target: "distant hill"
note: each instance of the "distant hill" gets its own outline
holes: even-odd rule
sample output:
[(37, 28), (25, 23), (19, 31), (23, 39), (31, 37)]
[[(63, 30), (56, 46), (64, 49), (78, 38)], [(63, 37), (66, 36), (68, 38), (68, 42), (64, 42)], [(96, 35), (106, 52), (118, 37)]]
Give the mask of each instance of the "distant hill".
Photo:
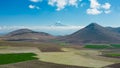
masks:
[(108, 29), (115, 32), (120, 33), (120, 27), (115, 28), (111, 27), (105, 27)]
[(4, 40), (8, 40), (15, 41), (13, 40), (18, 41), (32, 40), (43, 40), (41, 41), (52, 39), (55, 37), (47, 33), (43, 32), (39, 32), (33, 31), (29, 29), (18, 29), (20, 30), (16, 30), (9, 33), (4, 36)]
[[(57, 40), (62, 41), (69, 43), (76, 44), (91, 44), (96, 43), (100, 44), (105, 43), (107, 44), (108, 42), (108, 44), (113, 43), (120, 43), (120, 28), (104, 27), (96, 23), (92, 23), (87, 26), (83, 28), (72, 34), (65, 36), (63, 36), (57, 37)], [(29, 29), (18, 29), (20, 30), (16, 30), (9, 33), (1, 37), (0, 36), (0, 40), (16, 41), (39, 41), (44, 42), (48, 41), (51, 42), (51, 40), (56, 40), (56, 37), (44, 32), (39, 32), (33, 31)]]
[(111, 30), (107, 28), (97, 24), (98, 23), (92, 23), (90, 24), (84, 28), (79, 30), (79, 31), (76, 32), (70, 35), (62, 37), (63, 38), (58, 38), (63, 41), (63, 40), (70, 43), (76, 44), (80, 44), (93, 43), (120, 43), (120, 34)]
[(59, 23), (55, 23), (54, 26), (66, 26), (66, 25)]

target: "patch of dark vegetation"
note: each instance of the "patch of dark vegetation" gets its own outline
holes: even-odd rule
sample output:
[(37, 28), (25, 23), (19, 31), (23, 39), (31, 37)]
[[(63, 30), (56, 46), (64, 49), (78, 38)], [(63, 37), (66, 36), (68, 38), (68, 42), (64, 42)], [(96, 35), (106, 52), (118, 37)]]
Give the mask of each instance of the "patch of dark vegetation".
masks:
[(101, 56), (112, 58), (120, 58), (120, 49), (112, 48), (114, 49), (110, 49), (102, 50), (101, 53), (102, 55)]
[(120, 58), (120, 52), (119, 54), (117, 53), (110, 53), (102, 55), (106, 57), (116, 58)]
[(0, 65), (5, 64), (15, 63), (25, 61), (39, 59), (33, 56), (36, 56), (36, 54), (30, 53), (15, 53), (13, 54), (0, 54)]
[(97, 49), (101, 49), (112, 48), (108, 45), (100, 45), (96, 44), (98, 45), (92, 44), (90, 45), (85, 45), (84, 48)]
[(116, 63), (116, 64), (109, 65), (103, 68), (120, 68), (120, 63)]
[(120, 48), (120, 44), (111, 44), (112, 47), (116, 48)]
[(29, 61), (20, 63), (11, 64), (5, 65), (0, 66), (0, 68), (88, 68), (86, 67), (78, 66), (66, 65), (58, 64), (46, 62), (41, 61), (37, 60), (31, 60), (33, 61)]
[(42, 47), (37, 47), (43, 52), (63, 52), (60, 47), (52, 46), (48, 46), (44, 47), (40, 48)]

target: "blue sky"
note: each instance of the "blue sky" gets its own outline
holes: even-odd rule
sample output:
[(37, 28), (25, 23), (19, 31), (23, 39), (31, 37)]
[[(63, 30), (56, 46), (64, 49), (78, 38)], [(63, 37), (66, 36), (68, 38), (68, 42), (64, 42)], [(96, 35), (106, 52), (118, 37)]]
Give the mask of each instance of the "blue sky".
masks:
[[(104, 26), (110, 26), (119, 27), (120, 25), (120, 0), (0, 0), (0, 30), (4, 32), (4, 31), (8, 29), (4, 29), (6, 28), (10, 29), (14, 26), (24, 27), (23, 26), (27, 28), (28, 27), (43, 26), (47, 27), (52, 26), (54, 26), (55, 23), (61, 23), (65, 25), (68, 25), (69, 27), (64, 26), (64, 29), (69, 29), (70, 31), (72, 26), (74, 32), (74, 30), (79, 30), (79, 26), (83, 27), (91, 23), (91, 22), (95, 22)], [(49, 28), (45, 31), (54, 33), (51, 31), (49, 31), (53, 29), (48, 30)], [(59, 28), (59, 30), (63, 31), (63, 28)], [(38, 31), (44, 30), (39, 28)], [(56, 31), (58, 30), (55, 27)], [(74, 26), (75, 28), (75, 29), (73, 28)], [(57, 31), (56, 33), (58, 33)]]

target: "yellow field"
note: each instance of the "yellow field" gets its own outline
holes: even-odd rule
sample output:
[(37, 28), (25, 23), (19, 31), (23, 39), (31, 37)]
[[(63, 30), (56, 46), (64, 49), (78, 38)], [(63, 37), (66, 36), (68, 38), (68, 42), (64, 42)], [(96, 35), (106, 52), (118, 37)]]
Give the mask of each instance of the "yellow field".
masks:
[[(50, 62), (59, 64), (74, 65), (78, 66), (93, 67), (98, 68), (101, 67), (99, 68), (112, 64), (114, 64), (114, 62), (111, 62), (99, 60), (90, 58), (83, 56), (83, 53), (87, 51), (85, 50), (80, 50), (70, 49), (66, 49), (64, 48), (65, 51), (69, 51), (67, 52), (54, 52), (50, 53), (52, 52), (42, 53), (40, 54), (39, 57), (41, 61)], [(88, 50), (88, 53), (99, 54), (99, 52), (92, 50)], [(79, 53), (79, 54), (76, 53), (80, 52)]]

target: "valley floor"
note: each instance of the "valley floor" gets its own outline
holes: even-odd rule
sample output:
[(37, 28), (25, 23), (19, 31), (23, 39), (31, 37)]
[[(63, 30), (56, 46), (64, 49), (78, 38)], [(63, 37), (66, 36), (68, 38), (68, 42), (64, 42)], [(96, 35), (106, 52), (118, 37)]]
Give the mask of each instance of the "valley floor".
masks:
[[(1, 54), (14, 53), (34, 53), (38, 55), (39, 56), (35, 56), (40, 59), (38, 60), (37, 60), (22, 62), (13, 64), (1, 65), (0, 68), (58, 68), (62, 66), (65, 66), (61, 68), (80, 68), (82, 67), (80, 66), (85, 67), (100, 68), (103, 67), (113, 64), (120, 62), (120, 59), (110, 59), (110, 57), (107, 61), (106, 58), (97, 57), (97, 56), (101, 54), (102, 53), (98, 50), (94, 50), (84, 49), (79, 50), (72, 48), (63, 48), (61, 49), (65, 52), (44, 52), (40, 51), (37, 47), (17, 47), (7, 46), (5, 47), (1, 46), (0, 49), (0, 54), (3, 53)], [(23, 67), (20, 66), (25, 66)], [(96, 57), (98, 58), (95, 58)], [(34, 65), (31, 65), (32, 64)], [(46, 64), (48, 65), (45, 65)]]

